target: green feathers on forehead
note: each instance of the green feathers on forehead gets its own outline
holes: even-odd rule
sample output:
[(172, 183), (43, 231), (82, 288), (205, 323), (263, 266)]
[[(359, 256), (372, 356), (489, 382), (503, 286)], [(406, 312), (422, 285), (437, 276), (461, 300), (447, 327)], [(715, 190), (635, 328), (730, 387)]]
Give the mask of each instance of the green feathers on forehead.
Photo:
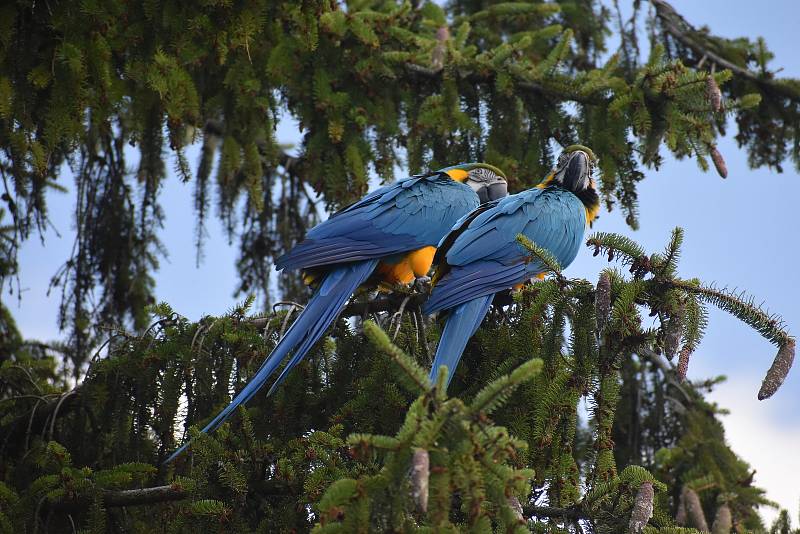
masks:
[(564, 153), (571, 153), (579, 150), (585, 152), (589, 157), (592, 163), (597, 163), (597, 158), (593, 151), (589, 148), (585, 146), (577, 144), (568, 146), (564, 149)]
[(504, 172), (500, 169), (499, 168), (487, 163), (478, 163), (480, 164), (476, 164), (476, 167), (486, 168), (486, 169), (490, 170), (499, 176), (506, 178), (506, 176)]

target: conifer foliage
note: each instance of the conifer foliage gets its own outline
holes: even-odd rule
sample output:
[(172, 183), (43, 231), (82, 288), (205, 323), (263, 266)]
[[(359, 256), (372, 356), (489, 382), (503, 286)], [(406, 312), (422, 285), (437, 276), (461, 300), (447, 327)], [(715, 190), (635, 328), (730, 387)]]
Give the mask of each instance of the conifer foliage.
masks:
[[(676, 277), (682, 231), (676, 228), (665, 252), (646, 255), (637, 244), (617, 234), (594, 234), (586, 244), (629, 268), (628, 273), (608, 267), (596, 283), (553, 275), (514, 294), (510, 304), (495, 309), (469, 345), (447, 393), (443, 373), (437, 385), (428, 383), (429, 347), (438, 336), (436, 321), (420, 318), (414, 294), (351, 304), (334, 331), (273, 397), (258, 396), (211, 436), (196, 430), (257, 370), (291, 317), (282, 309), (262, 317), (247, 314), (252, 298), (225, 316), (191, 323), (162, 303), (150, 309), (159, 319), (139, 336), (121, 332), (107, 355), (94, 361), (81, 384), (70, 390), (53, 377), (55, 362), (22, 345), (0, 370), (4, 404), (0, 525), (9, 532), (32, 528), (59, 532), (73, 523), (90, 532), (143, 530), (156, 521), (175, 533), (213, 526), (236, 532), (308, 531), (331, 532), (407, 531), (620, 532), (696, 532), (713, 523), (741, 531), (764, 531), (756, 508), (767, 503), (746, 464), (727, 447), (715, 408), (704, 401), (701, 392), (715, 383), (687, 383), (669, 357), (696, 349), (706, 328), (706, 301), (729, 311), (786, 351), (791, 339), (776, 317), (751, 304), (751, 299)], [(162, 461), (187, 435), (194, 438), (190, 451), (166, 466)], [(590, 407), (588, 425), (578, 417), (582, 402)]]
[[(164, 218), (160, 195), (169, 167), (194, 189), (199, 260), (209, 214), (216, 211), (229, 236), (242, 244), (238, 261), (241, 293), (268, 292), (272, 262), (317, 221), (316, 196), (330, 209), (345, 205), (365, 193), (370, 171), (389, 182), (398, 164), (412, 172), (479, 159), (497, 165), (513, 177), (512, 190), (535, 185), (553, 164), (553, 146), (583, 142), (599, 156), (605, 204), (622, 208), (631, 226), (637, 226), (636, 186), (646, 168), (658, 167), (664, 149), (679, 157), (694, 157), (703, 170), (712, 161), (720, 175), (728, 174), (715, 142), (730, 115), (737, 120), (739, 144), (747, 148), (751, 164), (780, 168), (787, 156), (799, 164), (798, 81), (777, 78), (769, 69), (770, 54), (763, 41), (725, 40), (694, 28), (663, 0), (634, 1), (631, 21), (597, 0), (534, 2), (391, 2), (364, 0), (153, 2), (147, 0), (19, 1), (0, 6), (0, 173), (5, 216), (1, 264), (15, 265), (19, 245), (50, 225), (46, 201), (51, 191), (68, 189), (75, 200), (76, 238), (72, 253), (52, 279), (53, 288), (62, 290), (61, 324), (72, 333), (68, 347), (76, 376), (102, 338), (94, 326), (125, 321), (140, 329), (146, 326), (145, 305), (153, 303), (153, 274), (164, 254), (158, 237)], [(288, 155), (275, 139), (275, 126), (291, 116), (304, 135), (298, 154)], [(300, 290), (295, 277), (282, 277), (279, 286), (290, 298)], [(620, 33), (622, 46), (615, 53), (606, 46), (609, 31)], [(190, 161), (186, 149), (195, 142), (203, 146), (196, 161)], [(12, 287), (13, 272), (3, 267), (0, 278)], [(655, 31), (635, 34), (644, 17)], [(649, 59), (639, 58), (645, 37), (649, 38)], [(70, 166), (75, 183), (68, 182), (65, 167)]]
[[(388, 183), (399, 166), (413, 173), (462, 161), (482, 160), (505, 169), (513, 191), (533, 186), (551, 169), (558, 145), (588, 144), (599, 157), (601, 193), (608, 209), (621, 209), (634, 229), (638, 225), (636, 189), (646, 170), (657, 170), (665, 151), (728, 175), (716, 141), (732, 118), (752, 166), (800, 165), (800, 84), (769, 72), (770, 54), (763, 41), (729, 40), (695, 28), (664, 0), (632, 1), (629, 21), (616, 6), (593, 0), (526, 2), (328, 0), (282, 1), (21, 0), (0, 7), (0, 288), (19, 295), (19, 247), (51, 225), (47, 195), (63, 189), (74, 198), (75, 243), (71, 255), (53, 276), (52, 289), (62, 291), (60, 322), (69, 337), (60, 345), (24, 340), (5, 304), (0, 302), (0, 532), (308, 532), (504, 532), (611, 533), (767, 532), (756, 511), (767, 502), (747, 465), (726, 446), (717, 408), (702, 397), (719, 379), (690, 383), (685, 375), (707, 327), (707, 306), (720, 307), (760, 333), (778, 352), (757, 395), (764, 400), (778, 392), (794, 360), (795, 341), (780, 320), (745, 295), (676, 274), (683, 232), (676, 228), (664, 252), (648, 253), (626, 236), (598, 232), (587, 240), (588, 252), (609, 260), (596, 282), (568, 278), (545, 249), (520, 240), (551, 272), (550, 276), (499, 298), (467, 349), (448, 389), (427, 379), (440, 324), (420, 313), (424, 290), (357, 296), (330, 332), (271, 398), (259, 394), (210, 436), (197, 432), (252, 376), (294, 319), (295, 304), (287, 299), (266, 312), (253, 311), (254, 294), (302, 301), (299, 279), (285, 275), (269, 295), (271, 263), (315, 224), (322, 208), (335, 209), (363, 195), (372, 172)], [(164, 253), (158, 237), (165, 217), (160, 195), (170, 168), (193, 190), (198, 261), (212, 210), (241, 247), (237, 263), (244, 302), (223, 316), (190, 321), (153, 297), (155, 271)], [(274, 137), (277, 123), (296, 120), (304, 140), (291, 155)], [(163, 459), (190, 437), (191, 450), (166, 466)], [(789, 514), (782, 514), (771, 532), (792, 532)], [(607, 50), (611, 31), (621, 36), (619, 50)]]

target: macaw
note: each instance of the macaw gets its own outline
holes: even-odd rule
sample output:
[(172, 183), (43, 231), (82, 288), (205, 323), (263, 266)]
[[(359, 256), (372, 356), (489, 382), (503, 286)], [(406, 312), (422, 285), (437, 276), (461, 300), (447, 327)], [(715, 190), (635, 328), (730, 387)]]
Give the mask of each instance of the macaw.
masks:
[(439, 245), (434, 261), (436, 267), (430, 296), (422, 310), (427, 314), (443, 310), (448, 312), (430, 375), (435, 384), (441, 365), (448, 367), (448, 384), (468, 341), (476, 331), (485, 316), (496, 293), (519, 286), (533, 277), (543, 277), (544, 267), (539, 261), (531, 261), (530, 255), (515, 238), (520, 233), (552, 253), (562, 267), (568, 266), (577, 255), (585, 230), (599, 213), (599, 200), (592, 174), (596, 160), (592, 151), (577, 144), (564, 149), (555, 168), (537, 187), (483, 205), (460, 220)]
[[(291, 351), (295, 352), (268, 392), (272, 394), (290, 372), (305, 356), (339, 314), (355, 291), (364, 284), (406, 284), (429, 273), (437, 244), (459, 218), (477, 208), (481, 203), (499, 199), (507, 195), (507, 178), (499, 168), (483, 163), (467, 163), (448, 167), (432, 173), (415, 176), (378, 189), (311, 229), (303, 241), (275, 262), (279, 270), (303, 269), (304, 281), (316, 288), (306, 306), (251, 380), (235, 397), (201, 432), (209, 432), (221, 425), (238, 406), (248, 401), (268, 380)], [(184, 450), (188, 442), (168, 458), (168, 463)]]

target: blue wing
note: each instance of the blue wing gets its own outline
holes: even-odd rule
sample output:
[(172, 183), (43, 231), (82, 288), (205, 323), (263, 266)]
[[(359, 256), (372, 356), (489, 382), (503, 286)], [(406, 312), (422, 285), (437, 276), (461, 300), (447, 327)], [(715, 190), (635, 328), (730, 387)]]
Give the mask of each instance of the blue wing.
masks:
[(580, 200), (573, 194), (556, 187), (530, 190), (504, 198), (494, 207), (476, 216), (452, 243), (444, 255), (446, 273), (439, 278), (424, 308), (425, 313), (452, 308), (476, 298), (493, 294), (522, 282), (543, 271), (542, 265), (535, 261), (530, 261), (530, 255), (515, 239), (520, 232), (553, 254), (563, 267), (569, 265), (577, 255), (586, 224), (585, 210)]
[(430, 175), (416, 176), (379, 189), (334, 215), (308, 232), (306, 238), (288, 253), (277, 260), (276, 265), (278, 269), (309, 268), (339, 263), (380, 258), (429, 246), (435, 246), (460, 217), (478, 207), (479, 203), (478, 197), (469, 186), (455, 181), (445, 174), (435, 173)]

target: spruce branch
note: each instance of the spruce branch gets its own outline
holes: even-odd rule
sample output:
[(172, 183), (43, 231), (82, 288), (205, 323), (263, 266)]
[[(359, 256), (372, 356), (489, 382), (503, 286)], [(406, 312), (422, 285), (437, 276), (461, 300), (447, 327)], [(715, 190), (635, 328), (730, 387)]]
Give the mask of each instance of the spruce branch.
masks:
[(800, 93), (793, 87), (782, 82), (769, 73), (761, 75), (739, 66), (715, 53), (709, 45), (703, 42), (705, 37), (676, 11), (670, 3), (665, 0), (649, 0), (655, 8), (656, 14), (664, 30), (693, 51), (699, 56), (704, 57), (723, 68), (728, 69), (736, 75), (755, 83), (762, 88), (777, 94), (787, 97), (796, 102), (800, 101)]
[(641, 320), (636, 303), (640, 296), (646, 289), (645, 281), (639, 280), (634, 280), (629, 283), (625, 284), (620, 292), (619, 296), (613, 302), (610, 315), (611, 325), (623, 335), (631, 335), (639, 331), (641, 326)]
[(676, 368), (673, 366), (660, 355), (648, 347), (642, 346), (636, 349), (636, 353), (640, 356), (647, 359), (661, 371), (666, 381), (682, 395), (683, 401), (686, 405), (691, 405), (694, 401), (689, 392), (678, 380), (673, 377), (678, 374)]
[(372, 321), (364, 321), (363, 328), (365, 334), (378, 349), (388, 355), (403, 371), (401, 377), (405, 379), (403, 381), (409, 388), (412, 393), (421, 394), (431, 389), (431, 384), (427, 374), (416, 362), (407, 355), (401, 349), (391, 342), (388, 336), (377, 324)]
[(683, 243), (684, 235), (684, 231), (680, 226), (673, 229), (670, 240), (662, 257), (659, 258), (659, 265), (653, 269), (658, 272), (658, 276), (674, 276), (677, 268), (677, 264), (680, 258), (680, 249)]
[[(114, 491), (106, 491), (101, 493), (102, 504), (106, 507), (122, 507), (154, 504), (188, 499), (192, 494), (178, 485), (173, 484), (162, 486), (138, 489)], [(54, 502), (47, 507), (50, 509), (64, 511), (75, 511), (90, 507), (94, 499), (88, 495), (73, 499)]]
[(635, 242), (629, 238), (619, 234), (599, 232), (590, 236), (586, 241), (586, 245), (595, 249), (593, 255), (596, 256), (602, 252), (607, 254), (609, 262), (617, 259), (626, 265), (631, 265), (631, 272), (637, 271), (642, 267), (646, 267), (649, 271), (649, 261), (643, 249)]
[[(122, 490), (109, 490), (101, 491), (100, 498), (103, 506), (108, 508), (150, 505), (189, 499), (194, 495), (188, 488), (184, 488), (179, 482), (167, 485), (145, 488)], [(79, 495), (72, 499), (65, 499), (50, 503), (46, 508), (63, 512), (73, 512), (91, 507), (94, 502), (94, 497), (90, 495)], [(289, 489), (284, 481), (271, 479), (259, 483), (254, 489), (263, 495), (274, 495), (279, 496), (289, 494)]]
[(517, 387), (521, 384), (532, 379), (541, 372), (544, 362), (540, 359), (532, 359), (522, 364), (509, 374), (500, 377), (492, 381), (477, 394), (469, 407), (469, 412), (476, 415), (480, 413), (488, 415), (495, 409), (506, 401)]
[(545, 272), (549, 271), (553, 273), (562, 284), (565, 280), (562, 273), (562, 269), (558, 261), (551, 252), (533, 242), (521, 233), (516, 236), (516, 240), (531, 254), (529, 261), (538, 261), (544, 268)]
[(697, 295), (702, 299), (732, 314), (753, 328), (772, 343), (779, 347), (789, 342), (792, 337), (784, 328), (784, 321), (779, 315), (770, 313), (755, 303), (754, 298), (743, 292), (735, 293), (724, 288), (720, 289), (712, 286), (705, 287), (692, 281), (678, 281), (673, 282), (674, 287), (679, 288), (689, 293)]

